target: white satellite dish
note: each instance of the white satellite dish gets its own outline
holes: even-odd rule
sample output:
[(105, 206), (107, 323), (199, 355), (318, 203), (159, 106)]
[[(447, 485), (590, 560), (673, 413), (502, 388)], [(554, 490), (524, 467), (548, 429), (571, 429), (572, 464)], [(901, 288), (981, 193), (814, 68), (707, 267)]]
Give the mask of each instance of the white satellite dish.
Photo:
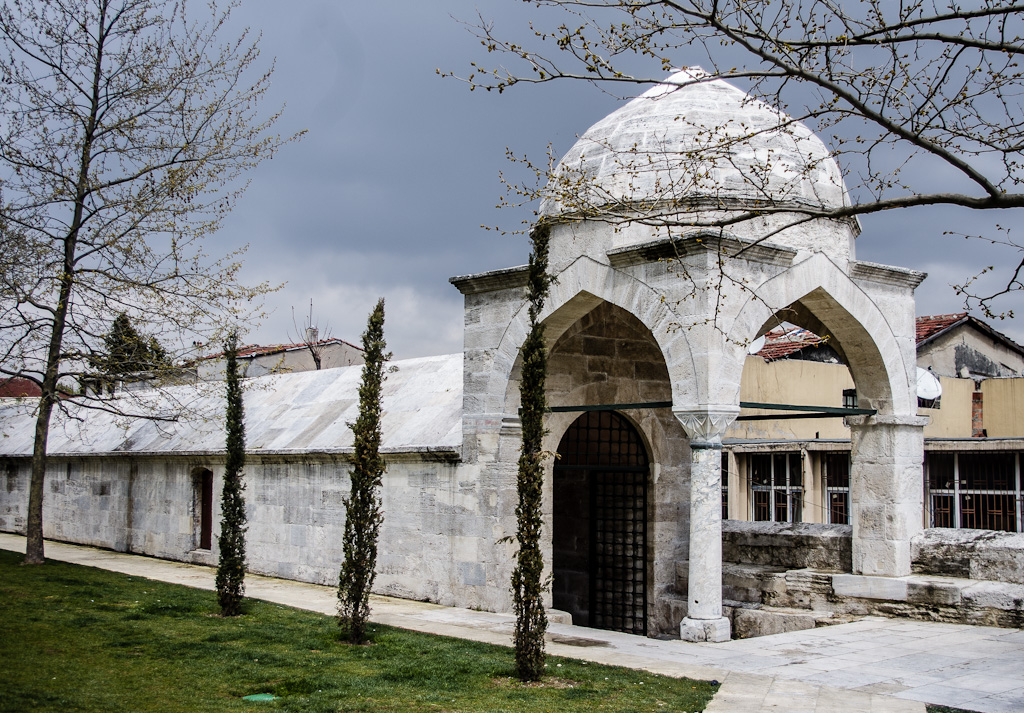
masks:
[(764, 348), (766, 341), (766, 337), (762, 335), (751, 342), (748, 346), (748, 354), (752, 355), (756, 354)]
[(941, 384), (939, 380), (934, 374), (927, 370), (917, 366), (917, 386), (916, 391), (918, 398), (926, 400), (933, 400), (937, 399), (941, 396), (942, 390)]

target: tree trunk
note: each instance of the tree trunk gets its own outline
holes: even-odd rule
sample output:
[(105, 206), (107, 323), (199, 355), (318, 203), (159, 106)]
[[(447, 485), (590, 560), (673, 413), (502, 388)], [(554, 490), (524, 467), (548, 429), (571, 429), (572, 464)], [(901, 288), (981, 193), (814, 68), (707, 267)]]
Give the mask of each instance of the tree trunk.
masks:
[(75, 257), (79, 233), (82, 225), (85, 201), (89, 193), (89, 177), (92, 147), (97, 123), (103, 62), (106, 19), (106, 6), (102, 5), (99, 17), (97, 47), (95, 58), (90, 112), (83, 137), (76, 189), (76, 198), (73, 218), (64, 242), (64, 268), (60, 278), (59, 302), (53, 313), (52, 329), (36, 422), (26, 535), (26, 549), (25, 564), (42, 564), (44, 559), (42, 508), (47, 457), (47, 445), (50, 420), (56, 399), (64, 331), (74, 283), (76, 262)]

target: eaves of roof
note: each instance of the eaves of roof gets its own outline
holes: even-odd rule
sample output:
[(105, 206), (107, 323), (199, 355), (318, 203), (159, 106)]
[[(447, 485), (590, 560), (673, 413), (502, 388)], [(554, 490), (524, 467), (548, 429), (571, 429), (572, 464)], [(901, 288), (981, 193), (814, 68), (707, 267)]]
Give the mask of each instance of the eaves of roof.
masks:
[[(917, 345), (918, 349), (949, 333), (956, 328), (962, 326), (970, 326), (997, 342), (1002, 344), (1019, 355), (1024, 356), (1024, 348), (1005, 335), (993, 328), (985, 322), (965, 313), (919, 318), (918, 335)], [(920, 323), (928, 320), (934, 320), (934, 326), (923, 335), (920, 327)]]

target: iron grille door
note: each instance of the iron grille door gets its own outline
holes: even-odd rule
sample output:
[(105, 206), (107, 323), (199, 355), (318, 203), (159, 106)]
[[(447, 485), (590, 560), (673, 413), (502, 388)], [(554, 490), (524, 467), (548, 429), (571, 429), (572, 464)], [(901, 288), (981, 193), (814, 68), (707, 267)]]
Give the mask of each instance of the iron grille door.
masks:
[(646, 635), (647, 585), (646, 577), (647, 505), (647, 472), (602, 470), (592, 472), (591, 493), (591, 627)]
[(649, 461), (640, 435), (627, 419), (612, 411), (593, 411), (582, 414), (566, 431), (559, 446), (560, 460), (555, 464), (553, 541), (554, 599), (556, 606), (570, 611), (576, 621), (593, 627), (646, 635), (647, 585), (647, 497)]

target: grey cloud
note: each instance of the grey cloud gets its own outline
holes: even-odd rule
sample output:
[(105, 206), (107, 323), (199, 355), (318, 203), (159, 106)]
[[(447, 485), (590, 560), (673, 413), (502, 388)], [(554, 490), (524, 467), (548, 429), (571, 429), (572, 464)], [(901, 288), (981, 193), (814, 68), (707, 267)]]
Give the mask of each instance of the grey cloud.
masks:
[[(252, 244), (244, 272), (250, 280), (289, 281), (287, 288), (267, 299), (273, 315), (250, 339), (262, 343), (284, 341), (291, 326), (290, 305), (301, 309), (312, 298), (340, 338), (357, 342), (368, 310), (379, 294), (389, 298), (389, 340), (399, 357), (433, 354), (461, 349), (461, 296), (446, 281), (451, 276), (525, 263), (528, 248), (523, 236), (503, 236), (480, 229), (481, 223), (515, 229), (532, 216), (531, 207), (499, 211), (494, 208), (503, 190), (497, 174), (526, 178), (521, 169), (506, 162), (505, 147), (541, 160), (549, 141), (557, 152), (566, 152), (578, 135), (619, 105), (617, 99), (586, 84), (519, 87), (503, 94), (472, 92), (461, 82), (437, 78), (434, 67), (468, 73), (470, 61), (488, 59), (477, 40), (450, 15), (472, 20), (479, 10), (513, 32), (524, 32), (533, 7), (525, 3), (409, 0), (384, 3), (301, 2), (287, 5), (269, 0), (246, 0), (235, 19), (262, 31), (264, 57), (277, 56), (277, 73), (267, 106), (288, 105), (278, 129), (283, 135), (308, 128), (308, 136), (253, 172), (251, 186), (210, 249), (215, 253), (248, 242)], [(990, 228), (996, 217), (946, 210), (921, 210), (866, 218), (857, 253), (861, 259), (941, 272), (919, 288), (919, 314), (956, 311), (959, 303), (946, 283), (956, 274), (969, 275), (997, 258), (1005, 262), (1011, 252), (940, 235), (951, 226), (966, 229)], [(1014, 325), (1003, 322), (995, 327), (1018, 335)]]

